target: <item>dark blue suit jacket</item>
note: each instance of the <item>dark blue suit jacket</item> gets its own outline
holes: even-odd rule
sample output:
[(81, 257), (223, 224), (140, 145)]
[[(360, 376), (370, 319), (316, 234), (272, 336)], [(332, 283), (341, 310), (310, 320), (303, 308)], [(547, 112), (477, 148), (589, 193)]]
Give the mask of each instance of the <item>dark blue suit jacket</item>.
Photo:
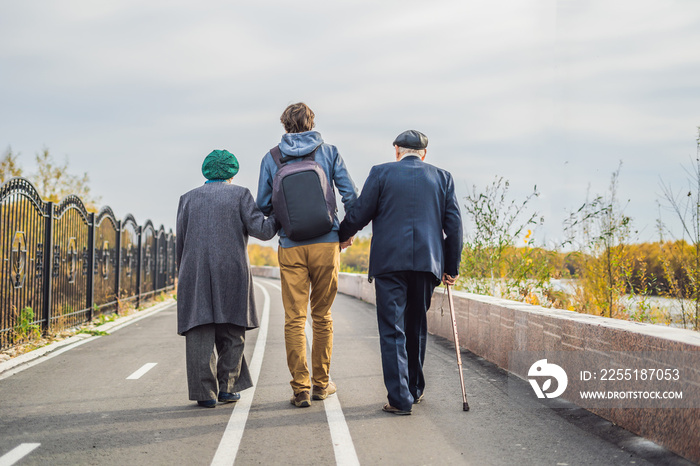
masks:
[(340, 226), (339, 236), (342, 243), (372, 221), (372, 237), (369, 266), (369, 277), (397, 271), (415, 271), (430, 272), (440, 281), (443, 272), (453, 276), (458, 275), (462, 246), (462, 224), (460, 210), (454, 190), (454, 182), (449, 172), (424, 162), (418, 156), (408, 156), (399, 161), (377, 165), (372, 168), (359, 197), (346, 215)]

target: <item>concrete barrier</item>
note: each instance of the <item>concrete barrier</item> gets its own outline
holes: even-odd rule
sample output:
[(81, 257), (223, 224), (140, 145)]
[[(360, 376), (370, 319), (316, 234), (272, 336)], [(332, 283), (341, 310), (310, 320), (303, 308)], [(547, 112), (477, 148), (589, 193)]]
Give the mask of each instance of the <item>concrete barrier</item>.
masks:
[(280, 271), (278, 267), (260, 266), (251, 266), (252, 274), (255, 276), (270, 278), (274, 278), (279, 279), (280, 277)]
[[(522, 378), (527, 378), (527, 368), (512, 360), (515, 352), (536, 352), (545, 356), (554, 352), (569, 352), (583, 357), (600, 358), (601, 354), (620, 352), (644, 352), (646, 367), (665, 367), (669, 361), (653, 360), (653, 355), (680, 354), (700, 351), (700, 332), (606, 318), (568, 311), (544, 308), (502, 299), (460, 292), (453, 292), (460, 345), (475, 354)], [(588, 410), (628, 430), (653, 441), (695, 462), (700, 462), (700, 407), (676, 408), (586, 408)], [(429, 333), (453, 340), (452, 322), (448, 311), (441, 315), (440, 308), (448, 309), (447, 300), (437, 288), (428, 315)], [(364, 274), (351, 274), (341, 273), (339, 279), (339, 292), (356, 297), (375, 305), (374, 287)], [(279, 269), (270, 267), (253, 267), (253, 275), (279, 278)], [(695, 381), (700, 380), (700, 366), (682, 367), (683, 376)], [(694, 384), (697, 391), (700, 387)]]

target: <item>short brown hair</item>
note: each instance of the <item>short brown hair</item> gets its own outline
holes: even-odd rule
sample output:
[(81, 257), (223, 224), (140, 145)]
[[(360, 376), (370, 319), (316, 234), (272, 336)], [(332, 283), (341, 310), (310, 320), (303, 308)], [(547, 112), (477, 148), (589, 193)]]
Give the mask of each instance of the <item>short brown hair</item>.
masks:
[(286, 108), (280, 118), (280, 120), (284, 127), (287, 133), (298, 133), (312, 130), (315, 126), (314, 121), (315, 113), (305, 104), (301, 102), (299, 103), (291, 104)]

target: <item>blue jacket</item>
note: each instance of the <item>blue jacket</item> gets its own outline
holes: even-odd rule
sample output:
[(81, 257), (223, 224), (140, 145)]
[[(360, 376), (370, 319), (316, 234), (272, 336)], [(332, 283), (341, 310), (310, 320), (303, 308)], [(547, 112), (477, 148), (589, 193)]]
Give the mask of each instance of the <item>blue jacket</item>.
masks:
[[(340, 192), (345, 210), (349, 210), (358, 196), (358, 191), (346, 168), (344, 162), (335, 146), (324, 143), (320, 133), (316, 131), (310, 131), (299, 133), (288, 133), (284, 134), (279, 146), (283, 156), (302, 157), (311, 153), (316, 147), (320, 146), (315, 155), (315, 160), (323, 169), (329, 182)], [(269, 151), (263, 158), (261, 164), (256, 203), (265, 215), (269, 215), (272, 211), (272, 186), (277, 167)], [(332, 231), (322, 236), (301, 242), (296, 242), (289, 239), (280, 227), (279, 233), (279, 245), (284, 248), (319, 243), (338, 242), (338, 233), (339, 223), (336, 214)], [(295, 163), (294, 159), (287, 163)]]
[(454, 276), (458, 274), (463, 240), (461, 215), (454, 189), (454, 182), (449, 172), (424, 162), (418, 157), (409, 155), (399, 161), (373, 166), (365, 183), (360, 196), (346, 215), (340, 227), (340, 241), (346, 240), (372, 221), (372, 235), (368, 276), (372, 277), (386, 273), (402, 271), (414, 271), (431, 272), (439, 281), (444, 273)]

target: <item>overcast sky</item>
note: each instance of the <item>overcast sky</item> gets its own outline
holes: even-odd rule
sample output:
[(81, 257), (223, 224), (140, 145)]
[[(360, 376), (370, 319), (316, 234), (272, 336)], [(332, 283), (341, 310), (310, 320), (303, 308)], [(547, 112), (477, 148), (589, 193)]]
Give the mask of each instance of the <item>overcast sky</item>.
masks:
[(545, 217), (545, 227), (535, 233), (538, 243), (562, 237), (562, 220), (592, 195), (606, 193), (612, 172), (622, 163), (618, 193), (642, 241), (658, 239), (655, 223), (659, 215), (660, 179), (678, 190), (687, 189), (685, 166), (695, 159), (697, 128), (700, 124), (700, 2), (695, 0), (507, 1), (444, 0), (426, 1), (168, 1), (8, 0), (0, 2), (0, 152), (12, 147), (26, 173), (34, 171), (33, 155), (45, 147), (60, 161), (67, 157), (74, 174), (89, 173), (92, 191), (121, 218), (130, 212), (138, 221), (173, 228), (179, 195), (203, 183), (201, 161), (213, 149), (227, 149), (237, 155), (242, 168), (233, 181), (256, 193), (260, 159), (284, 133), (278, 117), (288, 104), (303, 100), (315, 111), (317, 127), (326, 142), (337, 146), (359, 188), (373, 165), (393, 158), (392, 141), (404, 129), (418, 129), (430, 137), (427, 160), (453, 173), (461, 203), (473, 184), (482, 189), (498, 175), (510, 180), (513, 197), (522, 199), (536, 184), (542, 195), (531, 206)]

